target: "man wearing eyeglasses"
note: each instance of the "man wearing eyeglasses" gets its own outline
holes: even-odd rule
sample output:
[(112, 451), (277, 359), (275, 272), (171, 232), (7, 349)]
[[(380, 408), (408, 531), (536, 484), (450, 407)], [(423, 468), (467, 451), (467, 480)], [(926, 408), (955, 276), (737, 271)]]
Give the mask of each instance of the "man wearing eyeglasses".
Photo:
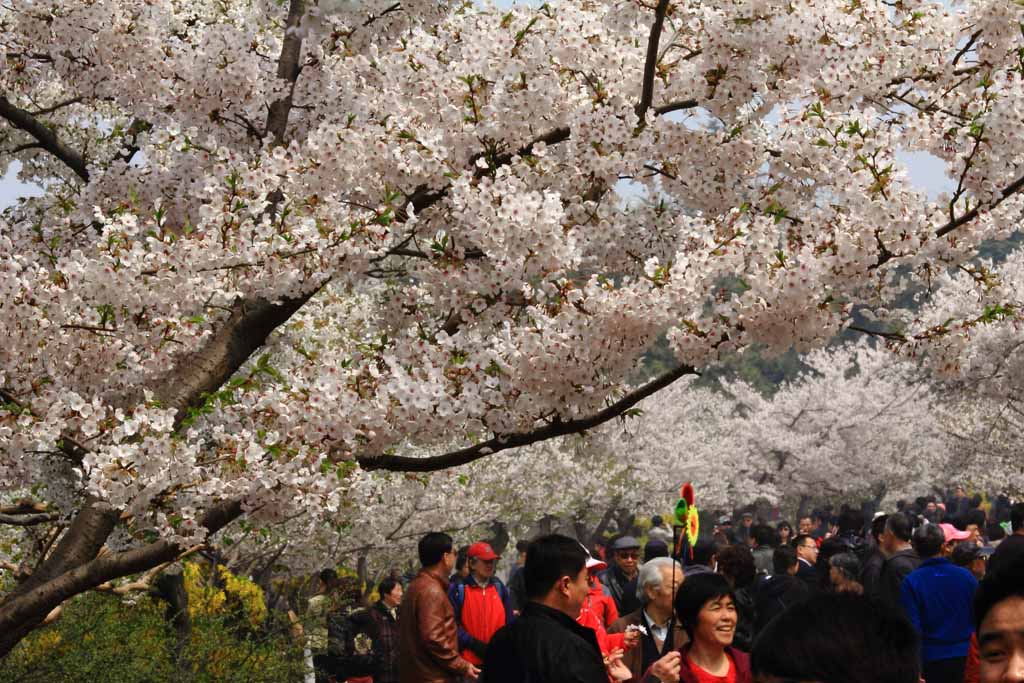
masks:
[(801, 534), (794, 539), (794, 545), (796, 550), (798, 561), (798, 569), (796, 574), (797, 578), (801, 579), (813, 590), (818, 589), (818, 575), (815, 567), (816, 565), (819, 549), (816, 541), (809, 535)]
[(513, 619), (511, 595), (507, 587), (494, 575), (497, 561), (500, 557), (487, 542), (477, 542), (469, 547), (467, 554), (470, 573), (463, 582), (451, 585), (448, 594), (454, 609), (457, 627), (459, 649), (463, 658), (477, 666), (482, 665), (488, 644), (494, 634)]
[(633, 612), (640, 608), (639, 599), (636, 594), (636, 579), (639, 572), (640, 544), (638, 540), (631, 536), (621, 536), (613, 541), (609, 548), (612, 554), (612, 565), (599, 576), (607, 594), (611, 596), (620, 615)]

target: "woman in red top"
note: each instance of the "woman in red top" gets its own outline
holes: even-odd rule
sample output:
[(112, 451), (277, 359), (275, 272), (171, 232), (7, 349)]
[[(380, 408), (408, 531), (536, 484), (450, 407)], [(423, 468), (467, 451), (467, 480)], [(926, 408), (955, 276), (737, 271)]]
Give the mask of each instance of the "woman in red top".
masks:
[(753, 683), (748, 655), (731, 647), (736, 628), (737, 616), (732, 590), (724, 577), (711, 573), (688, 576), (679, 589), (674, 602), (676, 616), (689, 636), (690, 642), (680, 650), (666, 655), (653, 664), (645, 675), (643, 683)]

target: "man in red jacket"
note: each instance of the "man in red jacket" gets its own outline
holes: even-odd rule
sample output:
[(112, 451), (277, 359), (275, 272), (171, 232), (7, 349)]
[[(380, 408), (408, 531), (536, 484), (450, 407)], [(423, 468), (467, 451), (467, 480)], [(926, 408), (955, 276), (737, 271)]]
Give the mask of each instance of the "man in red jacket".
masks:
[(457, 626), (459, 648), (463, 658), (479, 667), (483, 662), (487, 646), (495, 632), (513, 619), (511, 597), (508, 589), (494, 574), (497, 561), (499, 557), (488, 543), (478, 542), (470, 546), (467, 553), (470, 572), (465, 581), (449, 586), (448, 595), (454, 609)]

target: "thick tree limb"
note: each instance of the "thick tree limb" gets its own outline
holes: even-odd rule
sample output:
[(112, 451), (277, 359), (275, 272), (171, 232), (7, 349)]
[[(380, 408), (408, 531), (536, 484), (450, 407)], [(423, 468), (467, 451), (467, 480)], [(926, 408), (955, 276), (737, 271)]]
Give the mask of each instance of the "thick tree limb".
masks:
[[(172, 561), (187, 550), (164, 539), (136, 549), (97, 556), (44, 582), (39, 582), (34, 574), (29, 580), (34, 584), (31, 591), (20, 591), (0, 604), (0, 658), (4, 657), (26, 634), (36, 627), (55, 609), (68, 599), (112, 580), (149, 570), (163, 563)], [(224, 502), (208, 510), (201, 522), (211, 536), (242, 514), (241, 501), (235, 500)]]
[(60, 140), (52, 129), (28, 111), (15, 106), (5, 97), (0, 94), (0, 116), (7, 120), (12, 126), (24, 131), (33, 137), (43, 149), (54, 155), (84, 181), (88, 183), (89, 177), (86, 161), (81, 154), (73, 150)]
[[(201, 348), (178, 360), (173, 368), (149, 389), (164, 408), (177, 410), (175, 425), (179, 427), (188, 416), (188, 409), (201, 405), (205, 397), (219, 389), (266, 341), (270, 334), (299, 310), (323, 285), (312, 288), (307, 294), (277, 303), (264, 300), (242, 300), (233, 305), (228, 320), (224, 322)], [(142, 396), (133, 396), (133, 400), (138, 401)]]
[(653, 101), (654, 83), (659, 57), (659, 42), (670, 0), (659, 0), (655, 13), (655, 18), (650, 31), (645, 66), (643, 76), (641, 98), (636, 108), (636, 112), (642, 126), (646, 115)]
[(585, 432), (621, 415), (641, 401), (686, 375), (695, 375), (699, 374), (693, 366), (681, 365), (655, 379), (594, 415), (566, 422), (556, 421), (528, 432), (496, 436), (488, 440), (463, 449), (436, 456), (421, 458), (416, 457), (383, 455), (363, 457), (356, 459), (362, 468), (368, 470), (383, 470), (405, 472), (429, 472), (464, 465), (501, 451), (524, 446), (565, 435)]
[[(14, 590), (8, 600), (29, 594), (40, 586), (54, 579), (69, 570), (94, 559), (99, 553), (117, 523), (118, 514), (110, 505), (102, 501), (92, 499), (79, 511), (49, 557), (44, 560), (31, 576)], [(52, 610), (56, 603), (48, 608)]]

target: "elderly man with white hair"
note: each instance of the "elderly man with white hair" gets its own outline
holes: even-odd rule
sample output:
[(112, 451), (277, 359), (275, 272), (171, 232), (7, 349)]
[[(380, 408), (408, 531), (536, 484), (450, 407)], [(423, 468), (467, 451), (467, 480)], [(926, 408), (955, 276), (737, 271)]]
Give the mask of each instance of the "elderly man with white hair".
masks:
[(623, 616), (613, 623), (609, 629), (608, 633), (618, 633), (633, 629), (639, 629), (641, 633), (640, 644), (626, 652), (622, 661), (630, 669), (634, 681), (640, 681), (650, 665), (663, 655), (688, 643), (688, 637), (680, 624), (673, 617), (673, 603), (676, 592), (684, 580), (683, 568), (674, 559), (660, 556), (645, 563), (640, 568), (637, 581), (637, 596), (642, 604), (641, 608)]

